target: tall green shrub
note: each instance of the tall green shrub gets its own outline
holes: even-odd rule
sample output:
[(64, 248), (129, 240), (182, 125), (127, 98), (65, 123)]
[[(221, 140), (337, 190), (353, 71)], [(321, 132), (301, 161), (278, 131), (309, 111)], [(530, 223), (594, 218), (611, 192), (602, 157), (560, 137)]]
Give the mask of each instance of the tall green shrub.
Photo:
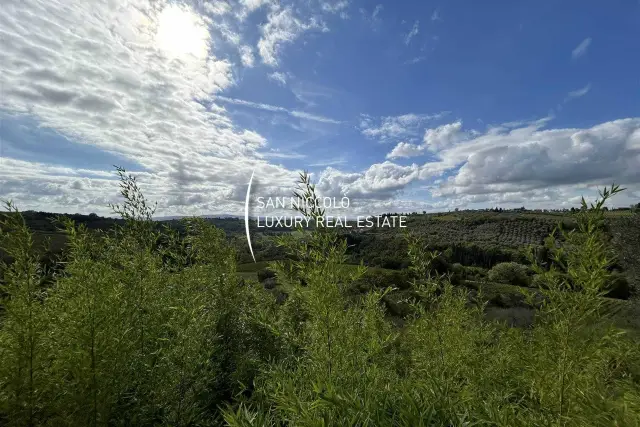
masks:
[(7, 211), (0, 222), (0, 247), (10, 260), (9, 262), (2, 261), (0, 268), (3, 275), (0, 287), (1, 304), (4, 311), (0, 313), (0, 423), (18, 426), (37, 426), (46, 416), (46, 400), (49, 398), (46, 377), (48, 345), (46, 341), (46, 318), (44, 314), (43, 303), (46, 293), (41, 285), (44, 277), (34, 240), (24, 220), (11, 203), (6, 203)]
[[(283, 423), (310, 425), (394, 426), (399, 425), (492, 425), (515, 426), (546, 425), (638, 425), (639, 387), (633, 366), (637, 366), (637, 345), (606, 323), (599, 312), (608, 277), (607, 268), (611, 260), (601, 241), (598, 227), (603, 203), (619, 190), (615, 187), (602, 193), (602, 199), (586, 211), (575, 231), (564, 235), (568, 245), (556, 248), (558, 262), (567, 260), (563, 270), (533, 267), (552, 284), (542, 291), (543, 298), (525, 292), (531, 305), (539, 308), (532, 329), (513, 328), (485, 320), (482, 294), (472, 300), (463, 290), (453, 287), (446, 278), (437, 274), (430, 263), (439, 254), (426, 252), (419, 238), (409, 236), (408, 245), (412, 265), (413, 315), (399, 332), (394, 334), (381, 315), (375, 293), (361, 306), (348, 305), (340, 295), (343, 282), (349, 278), (339, 276), (335, 264), (340, 262), (340, 243), (318, 234), (287, 242), (300, 264), (289, 267), (278, 265), (284, 283), (289, 283), (293, 297), (288, 302), (289, 313), (272, 324), (276, 334), (291, 339), (294, 356), (265, 369), (260, 377), (256, 398), (225, 411), (225, 419), (229, 425), (279, 425)], [(309, 286), (297, 288), (299, 274)]]
[(257, 288), (238, 285), (234, 253), (227, 243), (224, 234), (200, 219), (185, 220), (182, 234), (166, 227), (160, 228), (152, 220), (153, 210), (142, 194), (134, 177), (119, 169), (124, 204), (112, 207), (126, 221), (110, 233), (95, 232), (66, 220), (62, 229), (69, 241), (64, 255), (65, 267), (45, 292), (40, 283), (44, 275), (39, 266), (32, 235), (17, 211), (10, 211), (2, 225), (2, 249), (12, 258), (3, 268), (3, 311), (0, 316), (0, 420), (11, 425), (215, 425), (221, 421), (219, 407), (252, 382), (258, 366), (275, 353), (269, 334), (258, 321), (255, 313), (268, 311), (275, 306), (274, 298)]
[(516, 286), (528, 286), (531, 281), (528, 275), (528, 267), (524, 265), (514, 262), (506, 262), (497, 264), (489, 271), (487, 277), (490, 281), (495, 282), (508, 284)]
[[(611, 280), (612, 256), (603, 238), (603, 204), (621, 189), (612, 185), (591, 207), (585, 202), (571, 230), (558, 229), (556, 237), (548, 239), (550, 266), (539, 266), (532, 251), (532, 268), (544, 285), (535, 291), (522, 290), (536, 313), (531, 328), (512, 328), (486, 319), (484, 297), (453, 286), (437, 267), (438, 252), (428, 252), (418, 235), (405, 236), (411, 266), (401, 293), (394, 289), (376, 289), (354, 298), (353, 284), (362, 282), (366, 268), (346, 269), (346, 242), (331, 229), (299, 230), (278, 240), (289, 258), (272, 264), (282, 291), (289, 295), (281, 305), (259, 285), (240, 284), (235, 273), (235, 256), (223, 233), (200, 219), (185, 220), (180, 232), (158, 226), (134, 178), (119, 169), (124, 205), (114, 208), (126, 221), (110, 233), (96, 232), (68, 221), (63, 225), (69, 243), (64, 256), (65, 270), (50, 278), (42, 268), (32, 234), (13, 207), (0, 225), (2, 250), (11, 257), (3, 266), (0, 326), (0, 423), (8, 425), (160, 425), (183, 426), (219, 425), (246, 426), (252, 425), (445, 426), (480, 425), (520, 426), (543, 425), (581, 426), (638, 425), (640, 411), (639, 344), (611, 325), (605, 314), (604, 298)], [(382, 298), (402, 295), (411, 309), (400, 326), (387, 320)], [(296, 194), (313, 199), (317, 193), (307, 174), (302, 174)], [(315, 205), (301, 212), (312, 218), (323, 217), (324, 211)]]

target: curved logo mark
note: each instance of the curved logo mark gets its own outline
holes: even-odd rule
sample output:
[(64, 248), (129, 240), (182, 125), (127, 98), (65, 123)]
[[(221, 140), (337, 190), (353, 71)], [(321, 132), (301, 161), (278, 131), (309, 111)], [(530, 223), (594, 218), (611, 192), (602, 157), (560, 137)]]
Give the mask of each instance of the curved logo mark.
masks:
[(246, 197), (245, 208), (245, 227), (248, 244), (254, 263), (256, 262), (251, 243), (249, 227), (249, 204), (251, 187), (254, 174), (255, 171), (253, 171), (248, 185)]

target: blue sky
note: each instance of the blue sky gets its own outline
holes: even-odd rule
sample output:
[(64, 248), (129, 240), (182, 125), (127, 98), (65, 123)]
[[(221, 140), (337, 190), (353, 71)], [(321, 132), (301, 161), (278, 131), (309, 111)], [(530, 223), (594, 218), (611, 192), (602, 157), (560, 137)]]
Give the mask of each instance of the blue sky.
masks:
[(497, 206), (575, 207), (579, 198), (615, 180), (629, 188), (616, 202), (622, 206), (640, 200), (640, 2), (552, 1), (525, 2), (304, 0), (172, 1), (131, 0), (116, 10), (105, 1), (70, 1), (61, 6), (43, 0), (11, 1), (0, 13), (3, 48), (0, 53), (0, 198), (13, 198), (22, 209), (108, 213), (107, 203), (118, 200), (113, 163), (136, 173), (147, 196), (158, 202), (160, 215), (240, 213), (249, 176), (254, 170), (264, 195), (288, 194), (300, 169), (310, 169), (323, 195), (348, 195), (362, 211), (429, 211)]

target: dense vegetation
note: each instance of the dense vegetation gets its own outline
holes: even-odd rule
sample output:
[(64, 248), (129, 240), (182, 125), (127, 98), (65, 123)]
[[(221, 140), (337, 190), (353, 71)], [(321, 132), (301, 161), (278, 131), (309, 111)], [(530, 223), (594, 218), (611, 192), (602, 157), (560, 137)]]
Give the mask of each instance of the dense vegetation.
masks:
[[(447, 213), (423, 214), (413, 213), (408, 216), (408, 229), (421, 236), (427, 250), (440, 252), (444, 255), (434, 261), (436, 270), (441, 273), (453, 273), (455, 281), (460, 279), (487, 280), (489, 270), (500, 263), (513, 262), (529, 266), (526, 252), (530, 246), (535, 246), (538, 261), (546, 264), (549, 260), (545, 240), (560, 221), (567, 230), (575, 227), (575, 217), (580, 211), (575, 209), (560, 211), (529, 211), (522, 209), (510, 210), (495, 209), (488, 211), (463, 211)], [(635, 289), (640, 289), (640, 257), (635, 256), (640, 250), (640, 210), (621, 209), (605, 210), (604, 237), (617, 256), (611, 267), (621, 290), (615, 294), (617, 298), (629, 298)], [(379, 267), (376, 273), (387, 270), (406, 270), (410, 263), (407, 252), (407, 242), (397, 229), (373, 229), (366, 230), (340, 230), (348, 242), (347, 263), (356, 265), (361, 262), (370, 267)], [(42, 261), (47, 265), (52, 265), (66, 243), (66, 235), (58, 231), (55, 222), (59, 216), (49, 213), (28, 211), (22, 213), (26, 223), (33, 233), (37, 245), (49, 240), (49, 250)], [(204, 217), (204, 221), (225, 232), (230, 245), (235, 249), (237, 262), (241, 270), (254, 263), (246, 242), (243, 220), (236, 218), (216, 218)], [(260, 229), (250, 223), (254, 254), (259, 263), (285, 258), (284, 248), (278, 246), (275, 237), (287, 230)], [(103, 218), (93, 214), (87, 215), (74, 214), (62, 216), (90, 229), (107, 231), (122, 223), (121, 219)], [(156, 225), (158, 232), (169, 226), (184, 235), (183, 221), (173, 219), (157, 221)], [(4, 255), (0, 247), (0, 258)], [(534, 284), (538, 281), (531, 277)]]
[[(536, 313), (529, 328), (515, 328), (486, 318), (486, 295), (455, 283), (448, 264), (467, 279), (476, 273), (456, 262), (454, 250), (434, 251), (416, 234), (403, 236), (407, 267), (394, 278), (400, 290), (370, 284), (366, 266), (344, 268), (349, 259), (347, 238), (331, 229), (279, 236), (276, 241), (284, 257), (270, 266), (285, 297), (280, 299), (253, 280), (240, 280), (236, 272), (236, 253), (222, 231), (201, 219), (184, 220), (181, 227), (160, 227), (151, 220), (152, 212), (133, 178), (121, 173), (124, 204), (113, 208), (123, 219), (107, 231), (91, 230), (68, 219), (63, 225), (66, 238), (62, 268), (42, 268), (43, 250), (22, 217), (12, 206), (1, 224), (1, 245), (7, 257), (3, 270), (0, 340), (0, 424), (18, 426), (57, 425), (216, 425), (249, 426), (276, 425), (427, 426), (496, 425), (637, 426), (640, 418), (639, 344), (605, 317), (614, 261), (605, 229), (603, 203), (620, 190), (615, 186), (602, 192), (600, 199), (577, 214), (571, 230), (560, 228), (547, 239), (543, 267), (538, 249), (523, 253), (529, 266), (494, 263), (486, 274), (510, 287), (538, 278), (536, 292), (521, 287), (523, 302)], [(393, 301), (405, 307), (400, 325), (389, 320), (383, 302), (400, 293)], [(304, 175), (301, 183), (308, 195), (315, 191)], [(307, 215), (324, 215), (313, 206)]]

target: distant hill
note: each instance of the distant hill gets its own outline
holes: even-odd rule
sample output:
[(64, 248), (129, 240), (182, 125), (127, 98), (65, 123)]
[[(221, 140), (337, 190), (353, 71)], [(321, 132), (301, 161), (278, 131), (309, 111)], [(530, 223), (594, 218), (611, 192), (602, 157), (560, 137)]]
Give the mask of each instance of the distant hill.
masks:
[[(522, 262), (522, 249), (529, 245), (540, 246), (559, 221), (569, 227), (573, 225), (572, 213), (523, 211), (518, 212), (472, 211), (409, 215), (406, 230), (423, 235), (426, 244), (433, 249), (443, 250), (450, 247), (453, 251), (453, 262), (487, 268), (498, 262), (511, 261)], [(362, 230), (344, 229), (349, 245), (348, 253), (349, 262), (357, 263), (363, 260), (370, 266), (397, 269), (407, 265), (405, 241), (399, 228), (373, 229)], [(637, 255), (640, 250), (640, 216), (628, 210), (608, 211), (608, 236), (618, 258), (616, 267), (624, 272), (634, 286), (640, 289), (640, 259)], [(101, 217), (95, 214), (83, 215), (79, 214), (63, 215), (44, 212), (26, 211), (22, 213), (28, 226), (35, 232), (37, 240), (52, 239), (54, 253), (64, 247), (65, 237), (60, 233), (56, 218), (68, 218), (93, 230), (107, 230), (123, 222), (119, 219)], [(235, 215), (224, 214), (213, 216), (201, 216), (207, 221), (224, 231), (228, 237), (236, 242), (240, 262), (252, 261), (244, 235), (245, 231), (244, 219)], [(268, 260), (281, 255), (271, 237), (289, 229), (259, 229), (252, 221), (251, 232), (255, 256), (261, 260)], [(155, 218), (159, 225), (165, 223), (171, 227), (180, 228), (180, 220), (187, 217), (176, 216)]]
[[(230, 214), (220, 214), (218, 215), (202, 215), (196, 216), (200, 218), (213, 219), (239, 219), (244, 217), (236, 215)], [(179, 220), (185, 218), (190, 218), (194, 216), (164, 216), (162, 217), (158, 217), (152, 218), (156, 221), (161, 221), (159, 222), (166, 221)]]

